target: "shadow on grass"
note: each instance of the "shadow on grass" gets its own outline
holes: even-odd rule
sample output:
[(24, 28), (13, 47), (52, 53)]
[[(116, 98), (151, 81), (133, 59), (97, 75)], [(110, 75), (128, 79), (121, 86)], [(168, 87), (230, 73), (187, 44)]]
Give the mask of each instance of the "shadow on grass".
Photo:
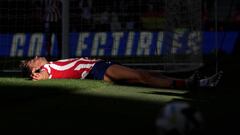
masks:
[(219, 134), (232, 134), (236, 132), (239, 132), (237, 123), (240, 121), (240, 108), (238, 107), (239, 101), (238, 94), (232, 94), (232, 90), (229, 89), (229, 93), (227, 93), (225, 88), (223, 87), (216, 87), (218, 88), (210, 89), (205, 89), (193, 90), (181, 93), (177, 92), (165, 92), (157, 91), (143, 92), (147, 94), (163, 95), (176, 96), (180, 96), (184, 98), (179, 98), (173, 99), (171, 102), (177, 101), (190, 103), (192, 106), (197, 108), (202, 114), (204, 118), (205, 124), (205, 130), (204, 135)]
[[(10, 85), (4, 85), (0, 86), (0, 106), (1, 112), (0, 119), (1, 129), (10, 129), (12, 131), (21, 129), (25, 133), (32, 129), (44, 131), (54, 131), (55, 133), (70, 132), (89, 134), (112, 134), (116, 135), (129, 134), (147, 134), (156, 135), (155, 122), (158, 114), (162, 106), (158, 103), (146, 102), (119, 98), (95, 96), (91, 95), (74, 93), (74, 90), (55, 86), (48, 87), (44, 86), (21, 86), (14, 84)], [(149, 91), (144, 94), (155, 94), (162, 95), (181, 96), (186, 97), (186, 99), (172, 99), (176, 101), (185, 101), (190, 102), (200, 108), (206, 118), (209, 122), (208, 124), (209, 130), (207, 134), (220, 133), (224, 132), (227, 133), (231, 133), (233, 124), (228, 124), (233, 121), (237, 122), (237, 117), (239, 110), (232, 113), (231, 110), (235, 107), (229, 104), (233, 102), (225, 102), (222, 100), (216, 100), (216, 95), (212, 97), (208, 93), (202, 92), (191, 92), (181, 93), (167, 92)], [(210, 101), (200, 103), (198, 99), (207, 99)], [(193, 100), (187, 100), (187, 98), (192, 98)], [(225, 130), (218, 131), (219, 128)]]
[(73, 131), (77, 133), (92, 134), (96, 133), (109, 134), (155, 134), (155, 119), (160, 107), (159, 104), (153, 104), (124, 99), (120, 99), (108, 97), (100, 97), (83, 94), (76, 94), (71, 92), (74, 91), (60, 87), (48, 87), (40, 86), (36, 87), (28, 86), (18, 86), (14, 84), (10, 86), (6, 85), (1, 87), (0, 94), (0, 100), (1, 112), (0, 119), (1, 129), (9, 128), (13, 130), (18, 129), (24, 130), (24, 132), (29, 131), (29, 129), (37, 129), (42, 131), (47, 130), (53, 131), (60, 133), (63, 131)]
[(150, 94), (159, 95), (163, 95), (176, 96), (183, 96), (184, 94), (185, 93), (173, 92), (169, 92), (155, 91), (150, 91), (148, 92), (142, 92), (140, 93)]

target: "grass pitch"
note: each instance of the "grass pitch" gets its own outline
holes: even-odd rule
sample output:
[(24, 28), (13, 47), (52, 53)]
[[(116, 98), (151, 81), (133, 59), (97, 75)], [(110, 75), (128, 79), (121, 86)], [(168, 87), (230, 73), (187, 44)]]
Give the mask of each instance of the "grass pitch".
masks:
[(184, 90), (159, 89), (136, 86), (126, 86), (106, 83), (102, 81), (84, 80), (54, 80), (32, 81), (28, 80), (25, 78), (0, 78), (1, 124), (1, 128), (9, 128), (13, 129), (13, 127), (24, 130), (33, 129), (50, 130), (61, 133), (64, 130), (78, 132), (76, 133), (93, 134), (97, 133), (104, 134), (157, 134), (155, 124), (156, 119), (162, 107), (167, 103), (173, 101), (186, 101), (200, 108), (210, 121), (209, 127), (213, 129), (210, 134), (215, 133), (215, 129), (219, 128), (218, 124), (216, 125), (215, 121), (225, 115), (227, 110), (220, 112), (222, 105), (226, 106), (227, 102), (219, 102), (218, 98), (211, 93), (204, 93), (194, 92), (194, 94)]
[[(96, 133), (112, 133), (110, 134), (134, 133), (155, 132), (155, 120), (161, 108), (164, 104), (173, 100), (180, 100), (184, 99), (185, 91), (162, 89), (158, 89), (133, 86), (126, 86), (111, 84), (102, 81), (84, 80), (54, 80), (32, 81), (28, 80), (25, 78), (0, 78), (1, 96), (2, 111), (3, 115), (1, 122), (6, 127), (36, 128), (51, 129), (82, 129), (81, 132)], [(116, 130), (121, 130), (117, 132)]]
[(63, 79), (59, 80), (51, 80), (33, 81), (23, 78), (0, 78), (0, 86), (3, 87), (7, 87), (11, 89), (18, 89), (20, 93), (22, 91), (23, 91), (27, 89), (32, 90), (33, 94), (34, 93), (34, 89), (38, 89), (37, 90), (41, 89), (43, 93), (48, 92), (54, 90), (56, 93), (59, 89), (59, 92), (64, 91), (68, 93), (79, 95), (95, 96), (102, 97), (112, 97), (122, 99), (134, 100), (138, 101), (151, 102), (158, 104), (163, 104), (163, 103), (171, 101), (173, 99), (183, 99), (183, 95), (188, 91), (180, 90), (160, 89), (143, 87), (131, 86), (126, 86), (107, 83), (102, 81), (84, 80), (69, 79), (67, 80)]

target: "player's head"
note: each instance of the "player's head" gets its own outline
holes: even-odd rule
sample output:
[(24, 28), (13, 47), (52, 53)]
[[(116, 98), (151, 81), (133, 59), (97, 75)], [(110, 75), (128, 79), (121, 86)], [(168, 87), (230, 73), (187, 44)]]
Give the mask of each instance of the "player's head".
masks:
[(37, 70), (45, 64), (49, 63), (48, 62), (45, 57), (41, 57), (35, 56), (34, 58), (27, 60), (22, 61), (20, 65), (20, 66), (23, 70), (27, 71), (28, 74), (30, 74), (37, 71)]

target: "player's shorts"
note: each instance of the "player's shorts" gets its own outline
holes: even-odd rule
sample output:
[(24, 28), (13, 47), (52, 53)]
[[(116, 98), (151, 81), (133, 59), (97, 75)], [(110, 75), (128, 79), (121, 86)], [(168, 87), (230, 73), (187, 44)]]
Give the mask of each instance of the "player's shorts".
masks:
[(118, 63), (110, 61), (100, 61), (96, 63), (95, 64), (89, 73), (86, 77), (86, 79), (102, 80), (104, 79), (104, 75), (106, 71), (110, 66), (114, 64), (118, 64)]

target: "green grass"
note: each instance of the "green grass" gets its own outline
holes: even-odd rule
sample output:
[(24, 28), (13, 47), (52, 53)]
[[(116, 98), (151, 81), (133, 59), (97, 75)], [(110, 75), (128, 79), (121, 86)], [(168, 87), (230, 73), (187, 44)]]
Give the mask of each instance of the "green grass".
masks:
[[(156, 134), (155, 121), (162, 107), (167, 103), (173, 101), (186, 101), (201, 109), (202, 111), (210, 121), (210, 127), (215, 134), (215, 129), (221, 128), (226, 126), (225, 124), (221, 126), (222, 123), (215, 123), (216, 120), (223, 119), (225, 123), (229, 122), (228, 117), (224, 117), (231, 112), (227, 111), (233, 109), (237, 104), (232, 104), (235, 100), (227, 95), (221, 96), (213, 91), (214, 92), (191, 92), (182, 90), (159, 89), (136, 86), (131, 86), (111, 84), (102, 81), (84, 80), (55, 80), (33, 81), (28, 80), (25, 78), (0, 78), (0, 108), (1, 112), (0, 119), (1, 128), (10, 128), (17, 127), (19, 129), (27, 130), (32, 129), (51, 130), (59, 133), (63, 130), (74, 130), (78, 133), (99, 134)], [(238, 109), (231, 118), (240, 111)], [(220, 100), (223, 96), (226, 100)], [(223, 109), (223, 105), (226, 109)]]
[[(47, 90), (56, 89), (55, 87), (59, 87), (60, 89), (64, 89), (68, 92), (74, 94), (85, 95), (94, 96), (109, 97), (113, 97), (125, 99), (141, 101), (159, 103), (161, 104), (167, 102), (171, 101), (173, 99), (183, 99), (182, 94), (186, 93), (186, 91), (181, 90), (160, 89), (143, 87), (131, 86), (126, 86), (107, 83), (102, 81), (84, 80), (78, 80), (72, 79), (64, 80), (66, 79), (58, 80), (51, 80), (35, 81), (31, 81), (24, 78), (0, 78), (0, 84), (1, 86), (12, 87), (19, 87), (19, 89), (22, 87), (33, 87), (32, 91), (36, 87), (42, 88), (49, 87), (46, 89), (41, 89), (44, 91), (43, 92)], [(160, 94), (155, 94), (157, 93), (162, 93)]]
[[(25, 78), (0, 78), (0, 95), (2, 115), (1, 120), (1, 124), (4, 123), (3, 127), (13, 127), (29, 128), (58, 129), (76, 129), (81, 128), (81, 132), (112, 134), (141, 133), (155, 133), (155, 129), (154, 122), (161, 108), (164, 104), (173, 100), (182, 100), (185, 93), (185, 91), (162, 89), (158, 89), (142, 87), (117, 85), (108, 83), (102, 81), (84, 80), (55, 80), (33, 81), (28, 80)], [(115, 130), (121, 130), (121, 131), (116, 132)], [(89, 131), (88, 129), (95, 129)], [(114, 129), (113, 131), (109, 129)]]

